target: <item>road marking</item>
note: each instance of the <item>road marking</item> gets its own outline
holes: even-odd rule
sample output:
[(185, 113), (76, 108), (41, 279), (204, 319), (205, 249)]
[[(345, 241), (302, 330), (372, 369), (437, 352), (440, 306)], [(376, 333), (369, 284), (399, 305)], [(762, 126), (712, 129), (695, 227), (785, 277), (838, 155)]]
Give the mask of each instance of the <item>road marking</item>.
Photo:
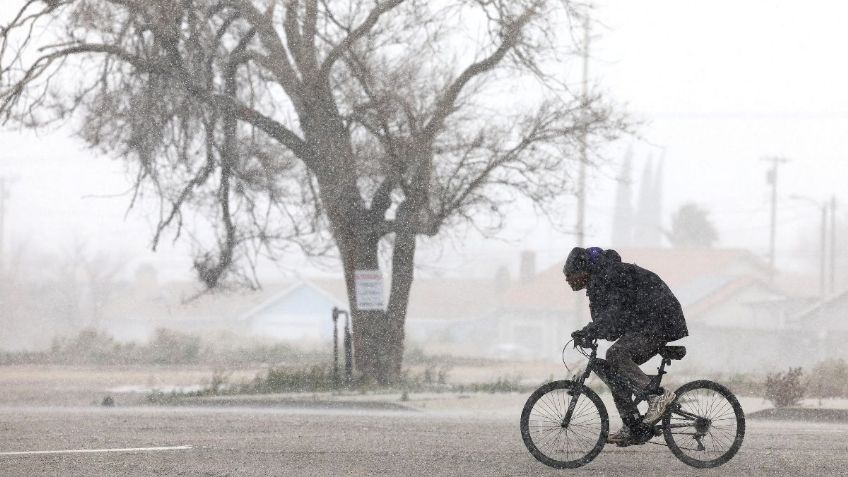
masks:
[(130, 448), (89, 449), (56, 450), (34, 451), (0, 452), (0, 456), (34, 455), (55, 454), (71, 454), (94, 453), (121, 452), (150, 452), (163, 451), (186, 450), (192, 449), (192, 446), (173, 446), (169, 447), (152, 447)]

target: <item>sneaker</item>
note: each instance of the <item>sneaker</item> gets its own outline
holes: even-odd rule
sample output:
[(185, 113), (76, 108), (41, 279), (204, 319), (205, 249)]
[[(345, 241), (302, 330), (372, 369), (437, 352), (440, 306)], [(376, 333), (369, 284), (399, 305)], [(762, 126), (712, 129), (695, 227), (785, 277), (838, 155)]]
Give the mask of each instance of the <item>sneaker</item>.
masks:
[(661, 419), (666, 410), (676, 397), (675, 393), (666, 389), (662, 394), (650, 396), (648, 399), (649, 408), (644, 417), (642, 422), (647, 425), (651, 425), (651, 426)]
[(626, 426), (624, 426), (617, 432), (609, 436), (608, 437), (606, 442), (612, 444), (622, 445), (626, 445), (630, 442), (632, 437), (630, 429)]

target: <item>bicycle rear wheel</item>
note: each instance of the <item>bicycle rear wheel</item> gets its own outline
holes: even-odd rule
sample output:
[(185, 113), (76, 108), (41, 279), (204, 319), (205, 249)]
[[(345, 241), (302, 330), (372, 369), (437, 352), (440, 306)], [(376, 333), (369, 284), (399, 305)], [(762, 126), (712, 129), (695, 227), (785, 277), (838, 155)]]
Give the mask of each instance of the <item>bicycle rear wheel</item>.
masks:
[[(520, 419), (521, 436), (530, 453), (539, 461), (554, 468), (574, 468), (582, 466), (594, 459), (604, 447), (609, 431), (608, 415), (603, 403), (596, 393), (587, 387), (579, 385), (571, 381), (556, 381), (544, 385), (535, 391), (527, 400)], [(563, 424), (572, 399), (575, 401), (570, 419)]]
[(700, 380), (685, 384), (676, 391), (677, 396), (663, 417), (663, 431), (665, 440), (673, 454), (684, 463), (697, 468), (707, 468), (716, 467), (729, 461), (741, 447), (745, 432), (745, 419), (743, 411), (736, 397), (725, 387), (712, 381)]

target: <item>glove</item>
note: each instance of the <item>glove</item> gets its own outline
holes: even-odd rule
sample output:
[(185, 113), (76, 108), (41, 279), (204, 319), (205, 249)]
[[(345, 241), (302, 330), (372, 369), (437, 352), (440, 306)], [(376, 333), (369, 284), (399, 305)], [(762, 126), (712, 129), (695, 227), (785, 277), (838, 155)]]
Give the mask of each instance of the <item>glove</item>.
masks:
[(585, 347), (592, 341), (592, 337), (589, 334), (585, 329), (580, 329), (582, 330), (577, 330), (572, 333), (571, 336), (574, 340), (574, 346)]

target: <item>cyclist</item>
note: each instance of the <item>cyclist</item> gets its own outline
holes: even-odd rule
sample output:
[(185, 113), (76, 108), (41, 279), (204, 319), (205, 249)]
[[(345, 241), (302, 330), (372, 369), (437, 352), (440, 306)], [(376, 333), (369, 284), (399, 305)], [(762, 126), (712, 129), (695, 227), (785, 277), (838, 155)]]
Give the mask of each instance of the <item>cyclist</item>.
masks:
[[(667, 286), (656, 274), (633, 264), (623, 263), (617, 251), (592, 247), (587, 249), (576, 247), (568, 255), (563, 271), (567, 282), (575, 292), (586, 288), (592, 321), (582, 329), (574, 332), (572, 336), (577, 343), (589, 339), (604, 339), (615, 342), (606, 353), (608, 372), (598, 374), (610, 388), (623, 423), (621, 430), (609, 437), (607, 442), (622, 445), (631, 444), (636, 426), (655, 424), (676, 396), (672, 391), (664, 390), (662, 394), (646, 395), (651, 379), (638, 367), (657, 354), (666, 343), (688, 336), (688, 331), (680, 303)], [(641, 422), (631, 397), (634, 391), (648, 402), (649, 408)]]

